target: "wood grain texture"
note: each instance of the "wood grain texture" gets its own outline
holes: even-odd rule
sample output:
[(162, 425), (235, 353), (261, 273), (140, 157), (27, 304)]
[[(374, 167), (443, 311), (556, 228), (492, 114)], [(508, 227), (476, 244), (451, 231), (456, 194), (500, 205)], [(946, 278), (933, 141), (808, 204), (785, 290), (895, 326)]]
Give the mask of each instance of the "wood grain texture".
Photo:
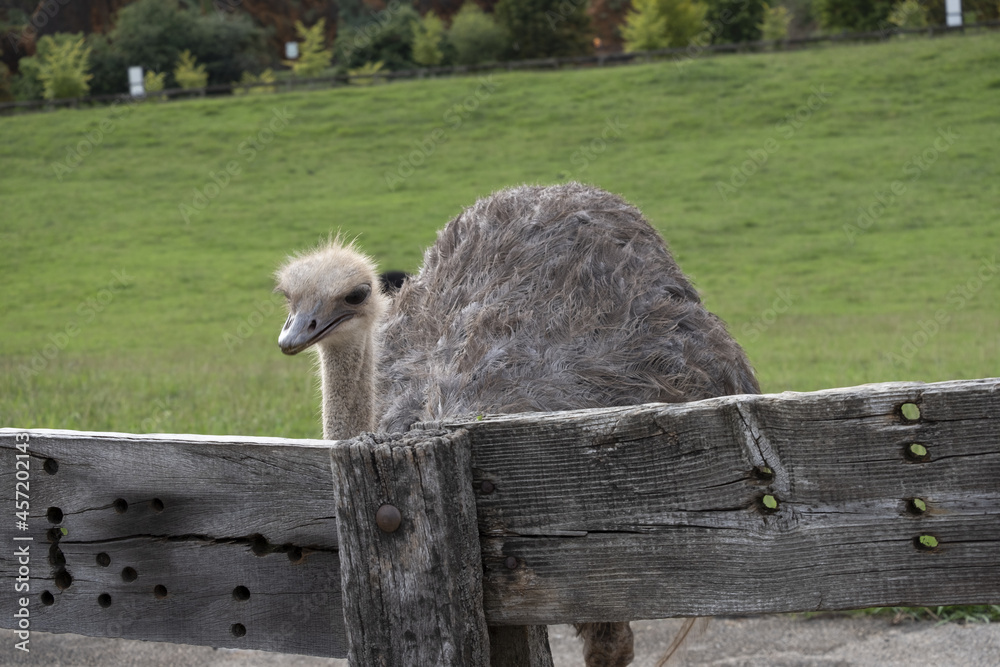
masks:
[[(680, 405), (653, 405), (581, 412), (507, 416), (450, 425), (467, 430), (472, 440), (475, 482), (490, 481), (496, 490), (476, 495), (485, 569), (484, 590), (487, 622), (525, 624), (854, 608), (868, 606), (1000, 603), (1000, 379), (932, 384), (896, 383), (796, 394), (727, 397)], [(920, 420), (905, 421), (899, 407), (908, 401), (920, 406)], [(912, 461), (904, 453), (910, 443), (924, 444), (928, 459)], [(933, 535), (940, 544), (930, 551), (916, 547), (920, 535)], [(916, 497), (926, 502), (926, 513), (911, 514), (907, 502)], [(763, 506), (765, 494), (777, 499), (775, 512)], [(505, 566), (509, 556), (519, 560), (516, 570)]]
[[(330, 452), (335, 473), (344, 609), (351, 664), (408, 667), (415, 665), (473, 666), (490, 664), (489, 638), (483, 612), (479, 537), (476, 531), (476, 508), (472, 491), (470, 451), (465, 434), (459, 431), (450, 435), (426, 433), (389, 436), (362, 436), (334, 447)], [(397, 508), (403, 520), (389, 533), (376, 525), (376, 515), (382, 505)]]
[[(333, 488), (328, 451), (332, 443), (248, 438), (139, 435), (28, 430), (30, 512), (27, 531), (17, 530), (13, 515), (0, 522), (0, 543), (7, 545), (0, 566), (0, 586), (12, 592), (18, 564), (8, 557), (19, 545), (30, 547), (30, 609), (32, 630), (254, 649), (337, 657), (347, 655), (343, 627)], [(14, 500), (17, 431), (0, 429), (0, 483)], [(122, 579), (126, 566), (136, 571), (134, 581)], [(237, 586), (246, 587), (247, 599), (233, 597)], [(13, 627), (10, 613), (0, 619), (0, 626)], [(45, 471), (48, 459), (59, 465), (53, 474)], [(52, 596), (50, 604), (43, 604), (44, 592)]]
[[(31, 537), (31, 629), (339, 656), (347, 653), (339, 575), (359, 605), (349, 623), (396, 646), (384, 664), (433, 664), (432, 646), (447, 663), (484, 664), (484, 625), (538, 626), (554, 623), (852, 608), (868, 606), (1000, 603), (1000, 378), (931, 384), (891, 383), (800, 394), (725, 397), (696, 403), (493, 417), (422, 426), (406, 435), (340, 442), (30, 431), (30, 530), (17, 531), (12, 517), (0, 522), (0, 586), (12, 592), (17, 569), (13, 537)], [(16, 430), (0, 429), (0, 485), (14, 501)], [(398, 503), (405, 519), (396, 534), (374, 533), (374, 512), (381, 502)], [(352, 546), (350, 561), (338, 550), (337, 531), (366, 543)], [(920, 419), (906, 420), (899, 406), (909, 402), (919, 405)], [(925, 457), (906, 456), (912, 442), (927, 448)], [(920, 535), (935, 536), (937, 548), (919, 548)], [(56, 585), (63, 569), (73, 578), (68, 588)], [(249, 589), (248, 601), (233, 597), (236, 585)], [(57, 525), (46, 517), (54, 506), (64, 514)], [(134, 582), (121, 579), (125, 566), (136, 569)], [(53, 475), (43, 469), (49, 457), (60, 465)], [(0, 614), (0, 627), (13, 627), (14, 617)], [(129, 503), (124, 514), (114, 510), (117, 498)], [(109, 566), (96, 564), (99, 552), (110, 555)], [(247, 629), (243, 638), (231, 634), (237, 622)], [(924, 501), (926, 512), (914, 512), (912, 499)], [(41, 603), (42, 591), (51, 592), (53, 605)], [(354, 524), (338, 528), (338, 512)], [(106, 592), (111, 605), (96, 602)]]

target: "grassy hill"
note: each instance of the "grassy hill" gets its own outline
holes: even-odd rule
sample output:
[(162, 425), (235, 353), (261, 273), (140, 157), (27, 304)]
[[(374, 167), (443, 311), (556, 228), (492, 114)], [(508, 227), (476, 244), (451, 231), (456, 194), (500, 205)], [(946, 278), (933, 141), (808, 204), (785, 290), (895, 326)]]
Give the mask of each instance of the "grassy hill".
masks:
[(881, 44), (658, 63), (628, 67), (404, 82), (378, 86), (0, 117), (0, 277), (0, 426), (318, 437), (318, 399), (309, 358), (285, 358), (275, 345), (283, 308), (271, 295), (271, 273), (288, 252), (308, 246), (338, 229), (353, 235), (387, 268), (414, 270), (439, 227), (476, 199), (506, 185), (582, 180), (619, 193), (640, 207), (665, 236), (682, 267), (751, 355), (765, 391), (802, 390), (888, 380), (937, 380), (1000, 375), (1000, 156), (1000, 35), (908, 39)]

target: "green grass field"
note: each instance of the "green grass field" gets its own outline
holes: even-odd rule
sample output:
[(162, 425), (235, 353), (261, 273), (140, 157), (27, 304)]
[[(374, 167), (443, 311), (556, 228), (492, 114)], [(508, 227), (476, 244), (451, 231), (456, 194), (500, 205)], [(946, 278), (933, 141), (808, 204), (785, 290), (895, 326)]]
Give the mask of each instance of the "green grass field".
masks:
[[(582, 180), (621, 194), (640, 207), (666, 237), (681, 265), (747, 350), (768, 393), (894, 380), (936, 380), (1000, 376), (1000, 155), (1000, 35), (993, 34), (695, 60), (681, 67), (669, 61), (628, 67), (403, 82), (381, 86), (138, 105), (132, 110), (103, 108), (0, 117), (0, 236), (3, 286), (0, 297), (0, 426), (318, 437), (318, 396), (309, 357), (285, 358), (275, 344), (284, 314), (270, 292), (272, 272), (288, 252), (314, 244), (335, 229), (352, 234), (387, 268), (414, 270), (437, 229), (473, 200), (507, 185)], [(78, 165), (67, 165), (68, 151), (80, 151)]]

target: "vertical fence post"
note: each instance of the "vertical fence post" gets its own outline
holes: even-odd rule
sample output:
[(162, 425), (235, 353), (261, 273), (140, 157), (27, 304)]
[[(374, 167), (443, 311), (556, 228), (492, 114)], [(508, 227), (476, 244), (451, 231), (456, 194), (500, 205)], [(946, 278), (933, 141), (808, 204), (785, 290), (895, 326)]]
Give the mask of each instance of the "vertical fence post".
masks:
[(411, 434), (364, 436), (337, 444), (330, 450), (337, 501), (338, 532), (346, 630), (350, 664), (409, 667), (419, 665), (489, 666), (489, 638), (483, 610), (481, 553), (472, 483), (470, 442), (464, 433), (442, 434), (419, 432)]

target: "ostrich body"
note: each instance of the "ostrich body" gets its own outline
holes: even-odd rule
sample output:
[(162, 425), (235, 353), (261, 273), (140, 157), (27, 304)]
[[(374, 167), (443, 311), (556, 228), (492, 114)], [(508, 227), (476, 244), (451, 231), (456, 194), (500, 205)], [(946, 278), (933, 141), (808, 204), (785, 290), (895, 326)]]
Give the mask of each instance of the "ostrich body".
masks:
[[(476, 415), (620, 406), (656, 402), (682, 402), (738, 393), (760, 392), (748, 359), (717, 317), (708, 312), (662, 240), (637, 209), (610, 193), (575, 183), (560, 186), (511, 188), (481, 200), (448, 223), (425, 254), (421, 272), (406, 281), (394, 299), (381, 293), (372, 261), (339, 241), (289, 260), (277, 273), (278, 289), (288, 297), (290, 313), (278, 343), (290, 355), (315, 344), (319, 351), (325, 439), (349, 438), (365, 431), (403, 432), (416, 422)], [(587, 666), (627, 665), (632, 660), (632, 636), (627, 623), (588, 623), (576, 627), (584, 639)]]

